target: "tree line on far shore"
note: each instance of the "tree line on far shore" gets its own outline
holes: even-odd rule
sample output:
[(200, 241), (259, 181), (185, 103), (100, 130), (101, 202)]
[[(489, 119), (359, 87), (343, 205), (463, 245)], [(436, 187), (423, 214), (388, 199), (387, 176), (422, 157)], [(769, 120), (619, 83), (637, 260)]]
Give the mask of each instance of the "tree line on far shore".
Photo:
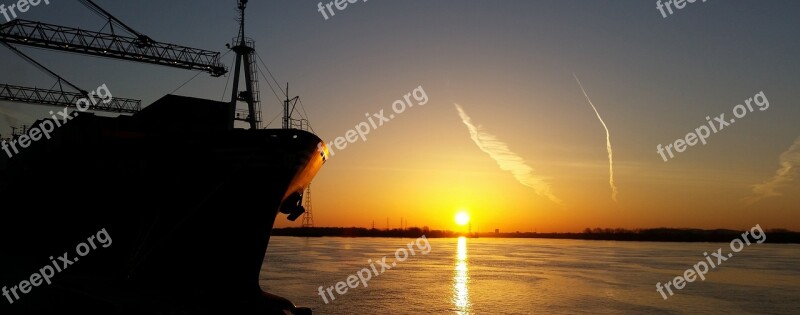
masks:
[[(447, 238), (464, 236), (482, 238), (539, 238), (593, 240), (670, 242), (729, 242), (733, 239), (741, 236), (744, 231), (721, 229), (710, 230), (696, 229), (656, 228), (647, 229), (597, 228), (586, 228), (582, 233), (548, 233), (526, 232), (479, 232), (469, 233), (444, 230), (432, 230), (427, 227), (414, 227), (403, 229), (373, 229), (354, 227), (314, 227), (310, 228), (298, 227), (274, 228), (271, 235), (276, 236), (317, 237), (380, 237), (417, 238), (424, 235), (428, 238)], [(800, 233), (783, 229), (769, 229), (765, 231), (767, 236), (766, 243), (800, 243)]]

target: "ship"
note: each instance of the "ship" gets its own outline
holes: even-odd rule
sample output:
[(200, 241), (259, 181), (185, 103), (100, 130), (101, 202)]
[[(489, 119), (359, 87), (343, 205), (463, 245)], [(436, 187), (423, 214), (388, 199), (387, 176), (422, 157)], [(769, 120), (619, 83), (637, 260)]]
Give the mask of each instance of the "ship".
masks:
[[(282, 128), (262, 130), (253, 62), (253, 43), (244, 36), (244, 12), (248, 1), (238, 0), (241, 32), (231, 44), (237, 58), (231, 102), (223, 102), (169, 94), (132, 114), (113, 117), (74, 110), (69, 118), (51, 117), (39, 120), (9, 140), (18, 141), (49, 124), (63, 123), (45, 138), (12, 155), (0, 152), (0, 269), (0, 314), (310, 314), (312, 310), (297, 306), (288, 299), (263, 291), (258, 283), (275, 219), (285, 214), (291, 221), (303, 214), (302, 195), (327, 159), (325, 142), (307, 128), (307, 121), (294, 119), (287, 86)], [(244, 68), (245, 91), (238, 91), (240, 68)], [(244, 113), (236, 108), (241, 101), (249, 105)], [(236, 120), (246, 122), (249, 128), (236, 128)], [(5, 32), (4, 43), (15, 33)]]

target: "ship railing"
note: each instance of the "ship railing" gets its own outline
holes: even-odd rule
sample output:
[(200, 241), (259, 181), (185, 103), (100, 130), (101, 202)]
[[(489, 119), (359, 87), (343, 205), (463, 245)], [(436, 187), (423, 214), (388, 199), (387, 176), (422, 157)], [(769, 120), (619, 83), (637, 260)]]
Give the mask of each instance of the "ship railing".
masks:
[(289, 120), (289, 128), (292, 129), (297, 129), (310, 132), (312, 131), (308, 120), (303, 118), (304, 119), (296, 119), (292, 118), (290, 119)]

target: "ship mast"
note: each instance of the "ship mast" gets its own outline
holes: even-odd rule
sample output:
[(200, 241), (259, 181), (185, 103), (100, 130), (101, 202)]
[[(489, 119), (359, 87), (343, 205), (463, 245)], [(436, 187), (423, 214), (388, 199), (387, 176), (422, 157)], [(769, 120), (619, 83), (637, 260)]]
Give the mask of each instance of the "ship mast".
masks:
[[(233, 129), (235, 120), (246, 121), (249, 125), (251, 130), (260, 129), (261, 115), (257, 76), (257, 66), (254, 61), (255, 48), (253, 40), (245, 37), (245, 9), (249, 0), (238, 0), (239, 17), (240, 27), (238, 35), (233, 41), (232, 50), (236, 53), (236, 57), (231, 102), (229, 110), (229, 128)], [(239, 83), (242, 65), (244, 66), (245, 84), (246, 91), (239, 91)], [(237, 104), (241, 101), (247, 103), (247, 111), (237, 111)]]

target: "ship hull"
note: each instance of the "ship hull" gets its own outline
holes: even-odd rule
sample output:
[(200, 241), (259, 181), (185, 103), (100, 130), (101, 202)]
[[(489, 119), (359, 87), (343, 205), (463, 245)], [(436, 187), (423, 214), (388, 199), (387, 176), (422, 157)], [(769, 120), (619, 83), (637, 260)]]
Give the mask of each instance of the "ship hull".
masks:
[[(324, 163), (324, 157), (318, 150), (321, 140), (313, 134), (298, 130), (227, 130), (201, 127), (172, 130), (169, 123), (159, 124), (140, 117), (106, 118), (86, 115), (75, 119), (58, 131), (54, 138), (7, 160), (0, 184), (3, 218), (0, 224), (3, 249), (0, 265), (0, 286), (16, 286), (48, 265), (64, 267), (51, 278), (52, 284), (42, 284), (0, 303), (13, 313), (28, 314), (64, 313), (73, 310), (82, 314), (270, 314), (293, 308), (290, 302), (261, 292), (258, 281), (273, 224), (284, 202), (302, 192)], [(102, 231), (110, 242), (96, 246), (81, 257), (78, 246)], [(66, 254), (71, 263), (65, 267), (58, 257)], [(215, 109), (224, 110), (223, 104), (212, 104)]]

